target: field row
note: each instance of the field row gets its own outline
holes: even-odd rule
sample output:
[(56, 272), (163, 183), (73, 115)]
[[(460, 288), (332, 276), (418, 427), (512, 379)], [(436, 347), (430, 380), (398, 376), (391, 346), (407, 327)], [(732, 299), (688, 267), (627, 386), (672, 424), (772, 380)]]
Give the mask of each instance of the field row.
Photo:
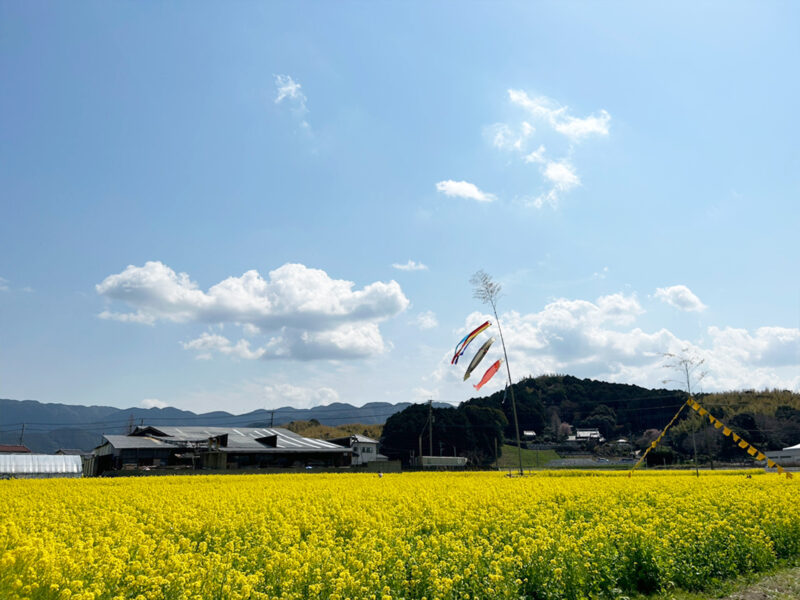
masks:
[(101, 480), (0, 481), (0, 598), (93, 599), (142, 599), (395, 598), (528, 598), (544, 600), (616, 597), (636, 590), (645, 592), (672, 587), (696, 589), (743, 572), (766, 569), (778, 558), (800, 555), (800, 511), (797, 482), (773, 475), (736, 473), (695, 476), (688, 473), (580, 476), (564, 472), (512, 478), (497, 473), (366, 475), (183, 476)]

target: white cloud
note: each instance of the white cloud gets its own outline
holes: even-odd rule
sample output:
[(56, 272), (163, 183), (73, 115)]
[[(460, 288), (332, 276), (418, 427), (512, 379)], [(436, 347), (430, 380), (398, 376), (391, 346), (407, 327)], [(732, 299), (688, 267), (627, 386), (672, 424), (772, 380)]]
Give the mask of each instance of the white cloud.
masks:
[(245, 335), (249, 337), (253, 337), (261, 333), (261, 329), (258, 327), (249, 323), (245, 323), (242, 328)]
[(540, 145), (536, 150), (528, 154), (524, 157), (524, 161), (527, 163), (545, 164), (546, 160), (544, 157), (546, 150), (545, 145)]
[(278, 104), (287, 99), (296, 103), (305, 110), (305, 106), (307, 99), (305, 95), (301, 90), (301, 85), (295, 82), (291, 76), (285, 75), (275, 75), (275, 81), (277, 92), (275, 103)]
[(568, 107), (559, 105), (555, 100), (545, 97), (530, 98), (525, 91), (509, 89), (508, 94), (511, 102), (525, 109), (535, 118), (545, 121), (556, 131), (573, 141), (578, 141), (587, 136), (594, 134), (604, 136), (609, 134), (610, 115), (607, 111), (601, 110), (598, 115), (592, 115), (582, 118), (575, 117), (569, 114)]
[(184, 349), (199, 351), (198, 359), (209, 359), (213, 350), (223, 354), (245, 359), (254, 359), (261, 358), (267, 351), (263, 348), (258, 348), (255, 350), (251, 350), (249, 340), (241, 339), (233, 345), (228, 338), (223, 336), (206, 332), (201, 335), (200, 337), (190, 341), (181, 343)]
[(535, 133), (535, 129), (529, 122), (523, 122), (517, 130), (513, 129), (508, 125), (503, 123), (497, 123), (486, 128), (485, 132), (494, 147), (503, 150), (514, 150), (519, 151), (523, 150), (527, 139)]
[(415, 401), (418, 402), (426, 401), (430, 399), (436, 399), (438, 396), (438, 392), (435, 390), (419, 387), (415, 387), (412, 391)]
[(98, 314), (99, 318), (107, 320), (115, 320), (121, 322), (127, 322), (154, 325), (156, 318), (152, 315), (143, 313), (139, 311), (132, 313), (117, 313), (106, 310)]
[(760, 366), (787, 366), (800, 364), (800, 330), (780, 327), (761, 327), (751, 333), (745, 329), (740, 329), (728, 327), (720, 328), (711, 326), (708, 331), (712, 341), (712, 347), (715, 353), (723, 354), (744, 363)]
[(671, 287), (661, 288), (657, 288), (655, 295), (656, 298), (661, 300), (678, 309), (691, 312), (700, 312), (707, 308), (693, 292), (686, 285), (676, 285)]
[[(706, 359), (708, 375), (702, 382), (704, 391), (774, 388), (800, 390), (800, 329), (776, 327), (761, 327), (754, 330), (708, 327), (709, 343), (699, 344), (680, 338), (665, 328), (647, 332), (635, 323), (644, 312), (636, 296), (619, 293), (600, 297), (594, 302), (561, 298), (551, 302), (538, 312), (522, 314), (512, 310), (501, 315), (503, 329), (513, 378), (518, 379), (530, 374), (563, 373), (603, 380), (630, 383), (656, 388), (664, 387), (663, 381), (673, 376), (664, 369), (664, 353), (678, 353), (687, 348), (694, 354)], [(441, 363), (429, 378), (441, 390), (460, 390), (463, 370), (449, 365), (450, 354), (442, 356)], [(461, 331), (466, 331), (487, 319), (494, 321), (490, 315), (475, 312), (468, 316)], [(496, 378), (484, 389), (488, 394), (503, 388), (503, 378)]]
[(162, 400), (152, 398), (148, 398), (141, 401), (140, 406), (145, 409), (156, 408), (165, 408), (169, 406), (166, 402), (160, 401)]
[(447, 180), (436, 183), (436, 190), (448, 196), (475, 200), (479, 202), (491, 202), (497, 199), (495, 195), (481, 191), (478, 187), (473, 184), (466, 181), (459, 181)]
[(321, 405), (327, 405), (341, 401), (337, 391), (329, 387), (324, 387), (312, 388), (292, 385), (284, 383), (279, 384), (267, 385), (263, 386), (263, 393), (267, 404), (276, 407), (290, 406), (294, 408), (309, 408)]
[(557, 207), (563, 194), (580, 185), (580, 179), (576, 174), (573, 166), (568, 161), (547, 161), (546, 165), (542, 172), (544, 177), (550, 184), (550, 189), (546, 192), (534, 198), (531, 204), (537, 208), (540, 208), (547, 204), (554, 208)]
[(421, 330), (426, 330), (436, 328), (438, 325), (438, 321), (434, 312), (429, 310), (421, 313), (417, 315), (413, 321), (416, 326)]
[(9, 289), (8, 284), (8, 280), (2, 277), (0, 277), (0, 291), (8, 291)]
[(98, 293), (110, 300), (125, 303), (135, 311), (126, 313), (103, 311), (100, 318), (151, 324), (161, 320), (213, 324), (228, 323), (242, 326), (249, 337), (266, 332), (278, 333), (265, 346), (253, 350), (245, 339), (234, 343), (221, 335), (208, 333), (183, 344), (185, 348), (201, 352), (206, 359), (212, 351), (242, 358), (276, 357), (308, 359), (319, 358), (349, 358), (383, 352), (386, 348), (378, 328), (379, 322), (405, 311), (409, 303), (397, 282), (375, 282), (355, 291), (353, 282), (332, 279), (324, 271), (297, 264), (287, 264), (271, 272), (266, 280), (254, 269), (238, 277), (230, 277), (203, 292), (185, 273), (177, 273), (161, 262), (151, 261), (140, 267), (130, 265), (122, 272), (108, 277), (96, 287)]
[(404, 271), (413, 271), (428, 270), (428, 268), (425, 264), (416, 262), (410, 259), (407, 263), (403, 264), (397, 263), (393, 263), (392, 266), (393, 268)]
[(536, 195), (527, 194), (522, 195), (528, 204), (540, 209), (546, 204), (556, 209), (563, 195), (582, 184), (575, 168), (569, 160), (573, 153), (573, 146), (590, 135), (605, 136), (609, 135), (610, 114), (603, 109), (596, 114), (581, 118), (571, 115), (568, 108), (547, 97), (530, 97), (525, 91), (509, 89), (508, 96), (511, 103), (524, 109), (537, 124), (541, 124), (541, 134), (550, 135), (550, 141), (561, 147), (566, 141), (568, 146), (563, 158), (552, 159), (545, 156), (546, 148), (542, 143), (534, 150), (530, 151), (529, 144), (539, 133), (534, 125), (524, 120), (519, 127), (513, 127), (505, 123), (497, 123), (487, 128), (486, 133), (493, 146), (498, 149), (518, 152), (526, 164), (537, 164), (543, 180), (547, 185), (547, 190)]
[(574, 167), (565, 161), (559, 162), (551, 162), (547, 163), (544, 173), (545, 177), (554, 184), (559, 191), (568, 191), (576, 186), (580, 185), (580, 180), (575, 173)]
[(307, 98), (301, 90), (302, 86), (298, 83), (289, 75), (274, 75), (276, 90), (275, 104), (287, 103), (291, 108), (292, 112), (301, 120), (301, 125), (305, 128), (309, 128), (309, 124), (304, 117), (308, 111), (307, 106)]

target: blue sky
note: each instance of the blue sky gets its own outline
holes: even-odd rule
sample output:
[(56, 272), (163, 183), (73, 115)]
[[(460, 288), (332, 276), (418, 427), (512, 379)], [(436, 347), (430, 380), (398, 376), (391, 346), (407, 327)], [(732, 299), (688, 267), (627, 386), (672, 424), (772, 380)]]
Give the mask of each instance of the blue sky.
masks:
[[(497, 343), (469, 382), (448, 362), (458, 338), (487, 318), (486, 307), (473, 300), (469, 277), (482, 268), (504, 286), (499, 305), (513, 378), (556, 372), (656, 387), (671, 376), (661, 354), (686, 349), (706, 360), (705, 390), (776, 387), (800, 390), (800, 285), (797, 278), (800, 175), (797, 57), (800, 53), (798, 8), (792, 3), (691, 2), (658, 6), (633, 2), (398, 3), (0, 3), (0, 397), (114, 406), (169, 405), (199, 411), (379, 401), (465, 400), (477, 392), (470, 386), (501, 353)], [(495, 324), (467, 350), (466, 358), (497, 330)], [(499, 374), (482, 391), (493, 392), (504, 385)]]

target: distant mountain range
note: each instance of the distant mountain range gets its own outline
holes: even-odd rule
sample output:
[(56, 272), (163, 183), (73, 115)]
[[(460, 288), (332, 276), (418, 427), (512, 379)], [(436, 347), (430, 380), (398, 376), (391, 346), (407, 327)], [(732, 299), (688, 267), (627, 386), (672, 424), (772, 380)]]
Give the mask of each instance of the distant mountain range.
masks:
[(344, 403), (337, 403), (305, 409), (286, 407), (273, 410), (261, 409), (239, 415), (221, 411), (200, 414), (175, 408), (118, 408), (106, 406), (87, 406), (43, 403), (31, 400), (0, 399), (0, 444), (16, 444), (20, 441), (34, 452), (51, 453), (61, 448), (77, 449), (89, 451), (101, 443), (103, 434), (123, 434), (140, 424), (155, 425), (259, 426), (282, 425), (293, 421), (314, 419), (325, 425), (338, 425), (354, 423), (383, 424), (389, 416), (408, 407), (411, 403), (392, 404), (383, 402), (375, 402), (359, 407)]

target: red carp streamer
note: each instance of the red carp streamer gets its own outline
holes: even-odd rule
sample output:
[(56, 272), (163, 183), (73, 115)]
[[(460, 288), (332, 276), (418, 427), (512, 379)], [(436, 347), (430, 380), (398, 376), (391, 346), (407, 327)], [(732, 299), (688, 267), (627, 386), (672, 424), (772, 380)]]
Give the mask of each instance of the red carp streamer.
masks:
[(497, 372), (501, 366), (502, 360), (498, 360), (493, 364), (489, 368), (484, 374), (482, 378), (478, 384), (473, 386), (476, 390), (480, 390), (480, 388), (488, 382)]

